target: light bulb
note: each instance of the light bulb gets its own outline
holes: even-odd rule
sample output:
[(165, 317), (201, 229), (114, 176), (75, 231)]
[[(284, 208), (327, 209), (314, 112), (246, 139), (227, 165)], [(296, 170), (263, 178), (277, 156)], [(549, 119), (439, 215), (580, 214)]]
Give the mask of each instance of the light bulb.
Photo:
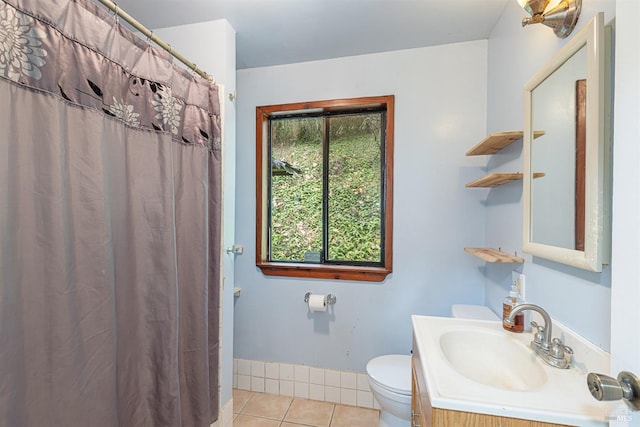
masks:
[(517, 0), (520, 6), (532, 16), (537, 15), (541, 15), (546, 9), (550, 1), (551, 0)]

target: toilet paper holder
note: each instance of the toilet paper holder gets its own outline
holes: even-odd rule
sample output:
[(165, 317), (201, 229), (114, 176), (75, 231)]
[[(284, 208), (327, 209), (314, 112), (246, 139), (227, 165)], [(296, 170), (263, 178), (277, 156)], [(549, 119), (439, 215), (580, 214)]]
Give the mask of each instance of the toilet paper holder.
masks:
[[(331, 294), (327, 294), (324, 298), (325, 305), (332, 305), (336, 303), (337, 299), (335, 295)], [(304, 298), (304, 302), (307, 303), (309, 302), (309, 298), (312, 293), (311, 292), (307, 292)]]

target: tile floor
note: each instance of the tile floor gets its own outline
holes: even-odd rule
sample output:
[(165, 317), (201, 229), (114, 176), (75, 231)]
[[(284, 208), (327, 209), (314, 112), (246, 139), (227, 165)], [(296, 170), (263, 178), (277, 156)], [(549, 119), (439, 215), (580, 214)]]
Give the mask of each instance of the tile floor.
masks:
[(233, 427), (297, 427), (301, 426), (322, 427), (374, 427), (378, 425), (379, 415), (378, 410), (303, 399), (279, 395), (267, 394), (235, 389), (233, 390), (234, 414)]

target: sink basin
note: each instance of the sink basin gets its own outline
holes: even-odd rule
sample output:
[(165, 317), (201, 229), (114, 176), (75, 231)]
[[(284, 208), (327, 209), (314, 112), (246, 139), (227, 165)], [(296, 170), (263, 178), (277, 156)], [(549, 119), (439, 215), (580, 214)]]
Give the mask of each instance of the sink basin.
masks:
[[(589, 392), (586, 382), (586, 372), (609, 372), (610, 360), (607, 353), (585, 340), (556, 320), (553, 326), (557, 336), (565, 338), (574, 350), (574, 365), (569, 369), (559, 369), (546, 365), (529, 346), (533, 336), (531, 332), (511, 333), (503, 329), (501, 321), (481, 320), (413, 315), (413, 361), (416, 375), (421, 375), (431, 407), (446, 410), (459, 411), (567, 425), (578, 425), (582, 427), (606, 427), (611, 409), (609, 403), (596, 401)], [(538, 313), (532, 313), (532, 320), (541, 320), (534, 317)]]
[(539, 389), (547, 382), (547, 374), (533, 352), (519, 341), (509, 336), (507, 332), (494, 331), (488, 330), (456, 330), (443, 333), (440, 337), (440, 347), (446, 359), (457, 372), (469, 379), (482, 384), (502, 389), (516, 391), (529, 391)]

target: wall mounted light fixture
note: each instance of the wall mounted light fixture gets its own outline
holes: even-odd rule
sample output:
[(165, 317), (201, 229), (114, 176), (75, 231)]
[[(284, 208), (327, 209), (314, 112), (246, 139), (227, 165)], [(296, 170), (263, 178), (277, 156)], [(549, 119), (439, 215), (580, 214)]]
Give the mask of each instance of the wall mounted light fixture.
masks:
[[(527, 11), (532, 17), (523, 18), (522, 23), (523, 27), (527, 25), (541, 23), (553, 29), (555, 34), (560, 38), (566, 38), (574, 29), (580, 15), (582, 0), (562, 0), (558, 1), (546, 0), (517, 0), (521, 7)], [(551, 7), (547, 10), (550, 3), (557, 4)]]

